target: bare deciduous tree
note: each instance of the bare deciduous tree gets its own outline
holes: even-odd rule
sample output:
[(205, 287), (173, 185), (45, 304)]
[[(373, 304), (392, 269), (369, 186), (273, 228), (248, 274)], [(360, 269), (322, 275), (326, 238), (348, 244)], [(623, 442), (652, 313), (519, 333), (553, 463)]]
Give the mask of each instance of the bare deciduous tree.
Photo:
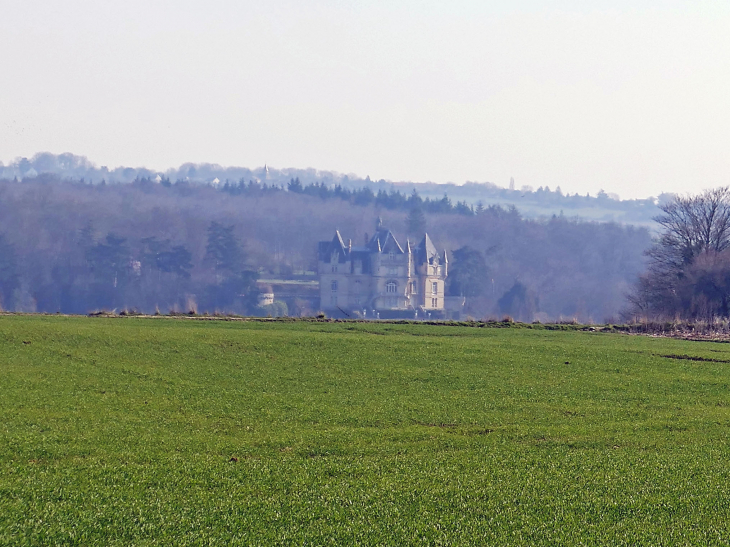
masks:
[(730, 244), (730, 188), (722, 187), (702, 192), (697, 195), (676, 196), (672, 201), (660, 206), (663, 213), (654, 219), (665, 229), (647, 253), (650, 258), (649, 271), (641, 277), (629, 299), (631, 306), (630, 314), (652, 317), (704, 317), (716, 315), (728, 316), (730, 297), (728, 281)]
[(667, 269), (679, 273), (702, 253), (707, 251), (721, 252), (730, 246), (730, 188), (722, 187), (691, 196), (678, 196), (672, 201), (659, 207), (664, 213), (653, 219), (664, 228), (664, 232), (648, 254), (652, 259), (652, 268)]

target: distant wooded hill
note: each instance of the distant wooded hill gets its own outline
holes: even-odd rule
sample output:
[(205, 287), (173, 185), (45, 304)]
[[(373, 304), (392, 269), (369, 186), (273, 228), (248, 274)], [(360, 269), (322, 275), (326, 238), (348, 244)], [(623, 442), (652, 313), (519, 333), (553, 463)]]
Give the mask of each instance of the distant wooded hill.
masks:
[(174, 183), (179, 181), (230, 188), (252, 183), (291, 190), (291, 182), (296, 181), (295, 189), (325, 197), (323, 188), (333, 193), (339, 188), (340, 192), (361, 193), (357, 203), (368, 206), (380, 195), (379, 205), (393, 209), (402, 207), (390, 205), (403, 199), (387, 197), (398, 193), (408, 199), (415, 190), (422, 199), (432, 203), (442, 202), (442, 207), (446, 205), (445, 196), (455, 209), (460, 204), (473, 209), (491, 205), (516, 206), (524, 217), (537, 218), (559, 215), (606, 222), (616, 222), (654, 227), (652, 218), (659, 213), (657, 204), (667, 202), (673, 196), (664, 194), (656, 198), (624, 200), (602, 191), (597, 196), (570, 194), (563, 194), (560, 188), (533, 187), (504, 188), (488, 182), (468, 182), (462, 185), (452, 184), (376, 181), (354, 175), (313, 169), (278, 169), (267, 166), (253, 169), (242, 167), (224, 167), (214, 164), (184, 164), (178, 168), (160, 172), (144, 168), (117, 167), (112, 169), (97, 166), (86, 158), (68, 153), (59, 155), (40, 153), (30, 158), (20, 158), (7, 165), (0, 164), (0, 178), (11, 180), (32, 179), (43, 174), (53, 174), (63, 179), (83, 180), (88, 183), (130, 183), (136, 180), (145, 180)]
[[(379, 216), (401, 241), (419, 238), (427, 231), (439, 249), (449, 250), (448, 293), (467, 298), (466, 313), (475, 317), (511, 316), (526, 321), (571, 318), (589, 322), (615, 317), (626, 304), (626, 296), (645, 266), (644, 252), (651, 243), (649, 229), (611, 222), (587, 222), (565, 215), (525, 218), (517, 207), (481, 206), (395, 190), (373, 192), (368, 186), (351, 190), (341, 184), (303, 183), (295, 177), (283, 184), (270, 179), (197, 184), (164, 176), (138, 177), (126, 185), (46, 174), (28, 176), (0, 180), (0, 306), (8, 310), (81, 313), (101, 309), (133, 308), (146, 312), (193, 309), (212, 312), (257, 313), (256, 278), (301, 278), (316, 270), (316, 245), (338, 229), (355, 243), (365, 241)], [(317, 313), (296, 301), (288, 311), (293, 315)]]

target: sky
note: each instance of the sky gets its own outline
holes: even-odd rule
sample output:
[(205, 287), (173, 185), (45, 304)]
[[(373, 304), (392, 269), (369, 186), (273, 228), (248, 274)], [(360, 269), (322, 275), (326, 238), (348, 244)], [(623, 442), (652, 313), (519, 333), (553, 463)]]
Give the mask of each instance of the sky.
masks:
[(144, 167), (162, 170), (188, 162), (207, 162), (230, 166), (311, 167), (395, 181), (442, 182), (488, 181), (500, 185), (560, 186), (563, 192), (595, 193), (601, 189), (628, 199), (655, 196), (663, 192), (693, 192), (730, 183), (730, 3), (715, 1), (459, 1), (368, 1), (100, 0), (0, 0), (0, 162), (44, 152), (83, 154), (98, 165)]

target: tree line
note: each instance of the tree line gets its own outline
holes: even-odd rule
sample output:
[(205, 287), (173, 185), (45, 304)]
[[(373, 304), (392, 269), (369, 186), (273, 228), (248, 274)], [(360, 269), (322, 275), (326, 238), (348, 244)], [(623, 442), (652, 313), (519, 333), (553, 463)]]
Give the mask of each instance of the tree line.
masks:
[[(30, 158), (18, 158), (6, 166), (0, 162), (0, 179), (26, 181), (49, 174), (61, 179), (80, 180), (95, 184), (126, 183), (147, 179), (169, 184), (182, 183), (196, 185), (215, 184), (219, 181), (228, 181), (232, 192), (242, 192), (241, 181), (250, 181), (244, 186), (255, 185), (275, 191), (285, 190), (292, 180), (299, 180), (303, 188), (315, 185), (332, 189), (337, 186), (361, 194), (359, 199), (365, 201), (382, 192), (387, 195), (399, 190), (407, 198), (415, 188), (423, 199), (435, 202), (441, 201), (445, 192), (454, 203), (465, 202), (476, 206), (477, 202), (518, 206), (525, 217), (536, 217), (558, 213), (562, 210), (585, 218), (611, 220), (648, 225), (657, 213), (657, 204), (672, 200), (670, 195), (661, 195), (656, 198), (621, 200), (615, 195), (600, 191), (596, 195), (563, 193), (558, 185), (554, 190), (545, 185), (535, 189), (528, 184), (517, 185), (512, 179), (507, 188), (488, 182), (468, 182), (461, 184), (394, 182), (342, 174), (326, 170), (289, 168), (281, 169), (262, 167), (251, 169), (243, 167), (227, 167), (205, 163), (189, 163), (160, 172), (144, 168), (117, 167), (112, 169), (97, 166), (86, 158), (67, 153), (58, 155), (42, 152)], [(310, 187), (309, 191), (315, 194), (322, 190)], [(360, 192), (366, 186), (370, 192)]]
[(192, 279), (193, 258), (188, 246), (150, 236), (131, 241), (112, 232), (96, 239), (91, 222), (80, 231), (76, 241), (63, 256), (59, 256), (45, 279), (34, 279), (30, 273), (23, 271), (22, 253), (0, 233), (0, 303), (21, 311), (80, 313), (99, 310), (133, 310), (160, 313), (160, 304), (165, 303), (164, 313), (197, 311), (198, 305), (207, 310), (253, 315), (267, 314), (272, 311), (265, 306), (259, 306), (258, 272), (247, 267), (245, 254), (232, 225), (226, 226), (213, 221), (208, 228), (203, 267), (209, 271), (208, 283)]
[[(133, 308), (147, 312), (191, 309), (211, 312), (261, 313), (252, 297), (262, 280), (294, 277), (312, 279), (316, 268), (316, 242), (330, 239), (336, 228), (356, 245), (367, 240), (379, 215), (402, 242), (419, 240), (427, 230), (438, 247), (448, 249), (450, 264), (449, 293), (466, 298), (464, 314), (479, 318), (509, 315), (522, 320), (573, 318), (598, 321), (616, 316), (625, 305), (625, 296), (646, 264), (645, 250), (652, 244), (648, 230), (611, 223), (585, 222), (557, 215), (543, 220), (525, 219), (516, 208), (489, 205), (466, 214), (455, 214), (453, 210), (414, 207), (415, 195), (394, 197), (407, 205), (389, 208), (375, 199), (369, 204), (355, 204), (354, 198), (339, 200), (248, 182), (244, 193), (179, 181), (160, 184), (145, 178), (130, 184), (90, 184), (44, 175), (25, 182), (0, 181), (0, 296), (4, 310), (84, 313), (98, 309)], [(317, 313), (303, 305), (288, 309), (290, 314)]]
[(628, 316), (639, 318), (662, 319), (673, 319), (678, 318), (712, 320), (719, 317), (726, 318), (730, 316), (730, 188), (723, 187), (704, 191), (696, 195), (681, 195), (660, 206), (661, 214), (654, 218), (663, 230), (646, 254), (649, 259), (648, 269), (640, 278), (630, 297), (630, 306), (627, 311)]
[[(286, 188), (288, 192), (316, 197), (323, 200), (338, 199), (359, 206), (372, 206), (389, 210), (420, 210), (426, 213), (453, 213), (465, 215), (471, 215), (478, 214), (484, 207), (480, 203), (476, 207), (468, 205), (465, 200), (454, 204), (445, 193), (442, 199), (434, 200), (427, 198), (423, 199), (414, 188), (410, 196), (392, 188), (389, 193), (380, 188), (376, 193), (368, 186), (352, 189), (344, 187), (340, 184), (330, 185), (323, 182), (313, 182), (304, 186), (297, 177), (290, 180)], [(275, 186), (267, 186), (257, 181), (251, 180), (247, 183), (242, 179), (237, 184), (226, 181), (221, 187), (222, 191), (232, 195), (244, 195), (257, 194), (268, 191), (275, 192), (282, 188)]]

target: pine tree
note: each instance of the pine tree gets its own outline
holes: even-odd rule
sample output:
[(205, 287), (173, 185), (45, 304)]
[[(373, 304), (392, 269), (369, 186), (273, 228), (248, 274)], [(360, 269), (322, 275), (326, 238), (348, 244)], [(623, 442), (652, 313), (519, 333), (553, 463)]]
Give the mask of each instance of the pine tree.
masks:
[(235, 274), (239, 273), (243, 265), (244, 259), (243, 251), (239, 242), (233, 232), (234, 225), (226, 226), (213, 221), (208, 229), (208, 239), (206, 247), (206, 259), (213, 267), (218, 275), (227, 274)]
[(87, 261), (92, 271), (98, 282), (105, 285), (110, 285), (115, 288), (121, 283), (123, 284), (127, 278), (130, 255), (129, 249), (126, 245), (126, 239), (119, 237), (110, 232), (106, 237), (104, 242), (87, 249), (86, 254)]
[(407, 229), (409, 234), (418, 234), (425, 232), (426, 226), (426, 220), (425, 215), (420, 205), (412, 208), (406, 220), (407, 224)]
[(485, 282), (488, 276), (488, 271), (485, 259), (482, 253), (468, 246), (465, 246), (452, 252), (453, 262), (450, 264), (448, 282), (450, 294), (454, 296), (465, 296), (470, 297), (484, 294)]
[(6, 242), (3, 236), (0, 234), (0, 310), (2, 310), (2, 304), (9, 308), (12, 293), (19, 286), (19, 278), (16, 263), (16, 255), (13, 246)]

